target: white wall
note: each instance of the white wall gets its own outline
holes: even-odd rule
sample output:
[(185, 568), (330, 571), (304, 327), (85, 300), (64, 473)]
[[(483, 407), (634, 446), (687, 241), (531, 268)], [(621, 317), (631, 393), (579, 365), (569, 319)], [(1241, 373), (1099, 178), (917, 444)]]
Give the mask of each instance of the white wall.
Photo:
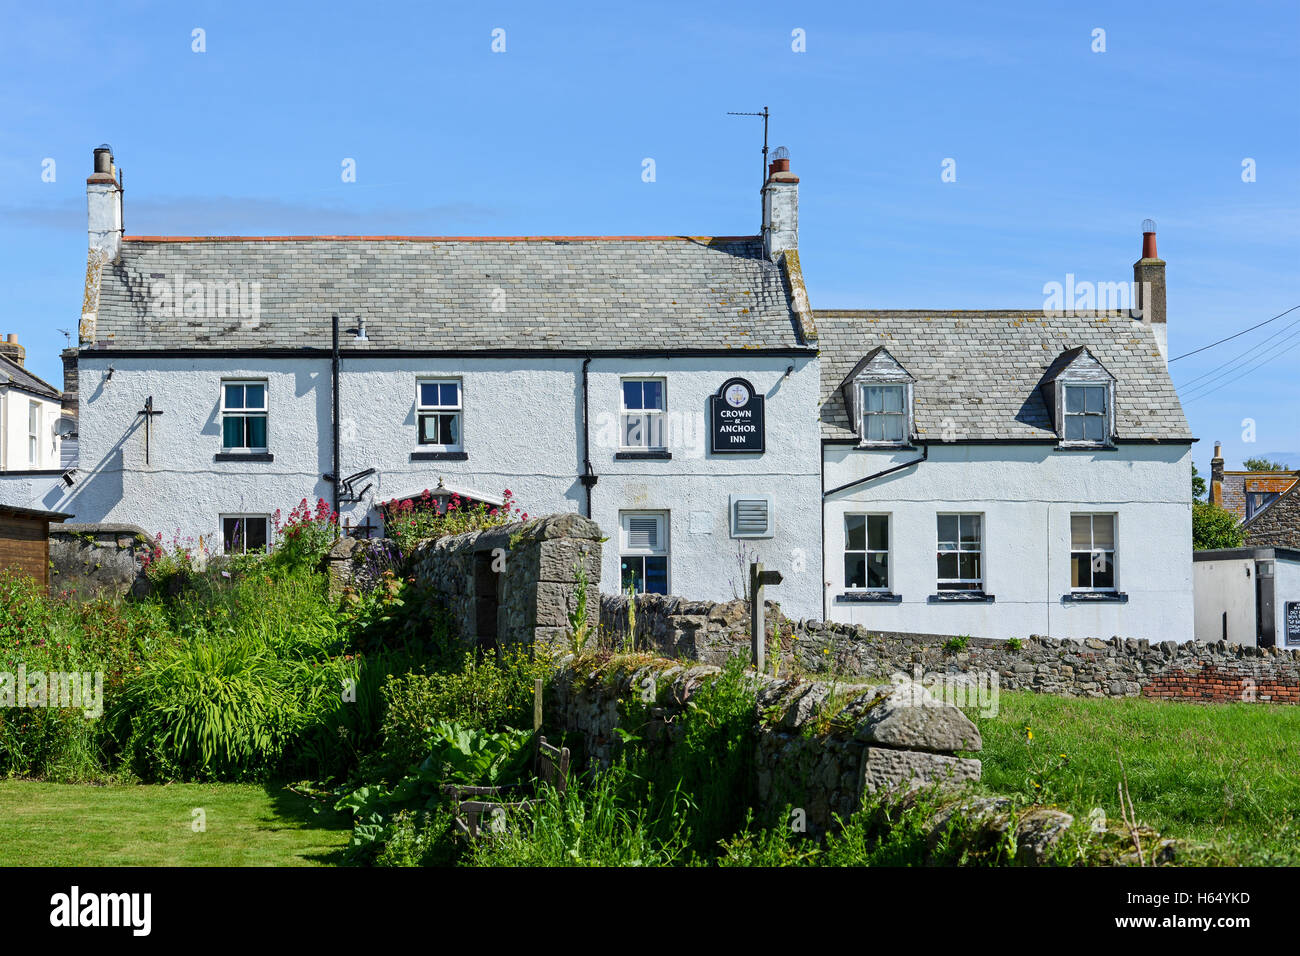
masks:
[(1193, 574), (1195, 609), (1195, 636), (1198, 641), (1209, 643), (1224, 640), (1224, 626), (1223, 615), (1227, 614), (1227, 642), (1255, 647), (1257, 640), (1255, 558), (1226, 558), (1209, 561), (1194, 561)]
[(1280, 648), (1300, 648), (1300, 643), (1286, 643), (1286, 629), (1285, 606), (1288, 601), (1300, 603), (1300, 561), (1293, 558), (1279, 558), (1274, 562), (1275, 582), (1276, 646)]
[[(59, 403), (12, 388), (0, 389), (0, 470), (11, 471), (52, 469), (60, 467), (59, 439), (55, 430), (62, 410)], [(29, 406), (34, 402), (40, 407), (38, 454), (36, 462), (31, 462), (29, 444)]]
[[(1154, 640), (1189, 640), (1193, 631), (1190, 487), (1190, 450), (1188, 446), (1125, 445), (1114, 451), (1060, 451), (1048, 445), (931, 445), (928, 462), (829, 497), (826, 508), (826, 617), (885, 630), (1007, 638), (1039, 634), (1060, 637), (1142, 637)], [(936, 513), (943, 511), (983, 513), (985, 590), (997, 599), (989, 604), (927, 603), (936, 590)], [(836, 603), (835, 597), (844, 592), (844, 514), (861, 510), (891, 514), (892, 590), (903, 597), (897, 605)], [(1117, 516), (1117, 588), (1128, 595), (1128, 603), (1068, 604), (1061, 599), (1070, 592), (1070, 515), (1075, 512), (1114, 512)], [(827, 490), (920, 456), (920, 451), (868, 451), (842, 445), (827, 445), (825, 483)]]
[[(670, 584), (675, 593), (698, 599), (730, 599), (741, 584), (736, 540), (729, 537), (728, 494), (766, 493), (774, 496), (776, 537), (744, 543), (789, 581), (771, 592), (793, 616), (820, 616), (819, 438), (814, 414), (819, 387), (817, 359), (738, 354), (734, 358), (594, 359), (589, 367), (591, 460), (600, 481), (592, 491), (593, 515), (609, 537), (602, 574), (603, 590), (618, 588), (618, 513), (620, 509), (670, 510)], [(219, 534), (219, 514), (286, 512), (302, 498), (331, 497), (331, 487), (321, 476), (331, 471), (329, 361), (320, 359), (103, 359), (83, 351), (79, 367), (81, 401), (79, 481), (57, 504), (81, 521), (124, 521), (185, 539)], [(585, 492), (577, 477), (581, 469), (581, 358), (497, 359), (344, 359), (341, 389), (341, 474), (377, 467), (364, 503), (343, 509), (344, 517), (359, 523), (377, 502), (446, 484), (497, 496), (508, 486), (522, 508), (534, 514), (585, 509)], [(764, 455), (716, 456), (705, 453), (707, 397), (733, 375), (745, 375), (767, 398), (767, 450)], [(666, 376), (671, 461), (617, 461), (620, 374)], [(268, 379), (270, 462), (216, 462), (221, 448), (220, 383), (223, 378)], [(444, 375), (463, 379), (465, 461), (416, 462), (416, 378)], [(146, 467), (141, 409), (148, 395), (163, 414), (152, 419), (150, 464)]]

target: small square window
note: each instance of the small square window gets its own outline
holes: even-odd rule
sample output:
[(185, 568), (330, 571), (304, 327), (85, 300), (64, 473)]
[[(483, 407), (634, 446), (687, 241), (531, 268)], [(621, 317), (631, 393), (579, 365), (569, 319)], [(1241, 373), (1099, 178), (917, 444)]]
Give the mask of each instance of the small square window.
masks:
[(460, 451), (463, 447), (461, 423), (463, 413), (461, 383), (457, 380), (423, 380), (418, 383), (417, 400), (418, 441), (420, 445), (433, 446), (445, 451)]
[(889, 516), (881, 514), (846, 514), (845, 518), (844, 583), (847, 590), (889, 591)]
[(882, 385), (863, 385), (860, 392), (862, 413), (861, 420), (861, 438), (864, 443), (899, 444), (908, 438), (908, 418), (906, 404), (907, 386), (903, 384), (886, 384)]
[(1063, 435), (1064, 441), (1072, 443), (1104, 444), (1109, 440), (1108, 385), (1086, 385), (1064, 384)]
[(267, 550), (269, 537), (268, 533), (269, 515), (247, 514), (249, 515), (221, 515), (223, 552), (227, 554), (238, 554)]
[(622, 379), (621, 387), (620, 446), (626, 449), (649, 449), (660, 450), (666, 448), (664, 429), (664, 414), (666, 410), (666, 383), (664, 379)]
[(1091, 591), (1112, 592), (1116, 590), (1116, 551), (1115, 518), (1114, 514), (1072, 514), (1071, 519), (1071, 588), (1075, 591)]
[(668, 569), (669, 552), (667, 536), (668, 512), (621, 512), (620, 517), (620, 583), (622, 592), (667, 594), (669, 586)]
[(229, 452), (266, 452), (268, 447), (267, 420), (267, 387), (265, 382), (222, 382), (222, 450)]

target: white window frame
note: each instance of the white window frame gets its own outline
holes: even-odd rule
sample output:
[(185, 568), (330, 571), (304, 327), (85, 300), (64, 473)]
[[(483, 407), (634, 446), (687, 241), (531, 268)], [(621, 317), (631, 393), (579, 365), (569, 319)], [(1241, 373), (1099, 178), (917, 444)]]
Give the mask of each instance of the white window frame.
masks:
[[(941, 593), (972, 593), (977, 594), (985, 592), (987, 572), (985, 558), (986, 521), (984, 513), (974, 512), (937, 512), (936, 517), (936, 590)], [(940, 520), (944, 518), (956, 518), (958, 522), (958, 533), (955, 550), (946, 550), (942, 548), (943, 541), (938, 537)], [(979, 539), (977, 548), (963, 546), (961, 525), (964, 519), (974, 518), (978, 520)], [(980, 576), (976, 578), (960, 578), (961, 554), (977, 554)], [(956, 554), (958, 558), (958, 577), (954, 578), (939, 577), (938, 560), (947, 554)]]
[(219, 516), (219, 523), (222, 554), (241, 554), (248, 553), (246, 533), (241, 541), (242, 546), (238, 551), (228, 550), (226, 544), (225, 524), (227, 520), (239, 520), (247, 523), (250, 519), (261, 520), (265, 527), (266, 552), (271, 551), (272, 543), (271, 515), (262, 513), (224, 513)]
[[(625, 558), (664, 557), (664, 568), (665, 594), (671, 594), (671, 573), (670, 512), (649, 510), (619, 511), (619, 589), (623, 588), (622, 566)], [(659, 522), (658, 548), (635, 548), (628, 543), (629, 527), (631, 519), (652, 517)], [(642, 582), (646, 579), (642, 562)]]
[[(222, 449), (223, 453), (244, 454), (266, 453), (269, 449), (270, 436), (269, 421), (269, 381), (265, 379), (239, 379), (221, 379), (221, 433)], [(226, 446), (225, 441), (225, 423), (228, 416), (244, 419), (260, 416), (266, 421), (266, 446)], [(258, 385), (262, 386), (263, 402), (261, 409), (252, 408), (226, 409), (227, 386), (248, 386)], [(245, 442), (247, 439), (246, 422), (242, 432)]]
[[(865, 380), (857, 383), (858, 415), (858, 428), (860, 443), (865, 446), (883, 447), (894, 447), (908, 444), (911, 439), (911, 386), (909, 382), (899, 381), (885, 381)], [(868, 421), (874, 418), (883, 419), (901, 417), (901, 437), (897, 439), (881, 438), (870, 438)], [(881, 410), (869, 410), (868, 393), (869, 389), (888, 389), (897, 390), (901, 393), (900, 408), (896, 411), (884, 410), (885, 402), (882, 392)]]
[[(1113, 397), (1111, 383), (1092, 380), (1060, 381), (1061, 433), (1061, 442), (1066, 445), (1095, 447), (1110, 445), (1112, 430), (1112, 405)], [(1085, 392), (1083, 412), (1069, 412), (1069, 394), (1072, 389), (1095, 389), (1102, 393), (1101, 412), (1091, 412), (1087, 410), (1087, 393)], [(1072, 418), (1082, 419), (1085, 433), (1087, 420), (1100, 418), (1102, 425), (1102, 435), (1101, 439), (1077, 438), (1069, 438), (1069, 423)]]
[[(1119, 593), (1120, 580), (1118, 562), (1118, 515), (1112, 512), (1071, 512), (1069, 529), (1070, 545), (1071, 593), (1100, 593), (1104, 594)], [(1096, 554), (1110, 554), (1111, 566), (1112, 585), (1108, 587), (1075, 587), (1073, 581), (1073, 569), (1076, 555), (1086, 553), (1092, 555), (1090, 562), (1090, 580), (1095, 569)], [(1086, 517), (1090, 519), (1089, 528), (1089, 545), (1095, 545), (1095, 529), (1093, 523), (1097, 517), (1105, 517), (1111, 519), (1112, 545), (1110, 549), (1091, 547), (1087, 552), (1074, 549), (1073, 532), (1074, 519), (1078, 517)]]
[[(846, 593), (892, 593), (893, 579), (893, 546), (894, 542), (892, 514), (884, 512), (855, 512), (843, 513), (843, 541), (841, 566), (842, 582)], [(885, 554), (886, 585), (882, 587), (872, 587), (867, 585), (869, 578), (870, 556), (874, 554)], [(864, 555), (864, 586), (858, 587), (849, 584), (845, 559), (850, 555)], [(870, 533), (870, 520), (873, 516), (885, 518), (887, 542), (885, 549), (871, 548)], [(855, 517), (863, 518), (864, 549), (849, 549), (849, 537), (848, 520)]]
[[(630, 451), (662, 451), (667, 449), (666, 423), (667, 403), (667, 378), (662, 376), (622, 376), (619, 381), (619, 450)], [(633, 383), (651, 383), (658, 383), (661, 388), (661, 409), (630, 409), (626, 407), (625, 385)], [(626, 444), (628, 433), (628, 418), (639, 415), (647, 419), (643, 426), (643, 442), (636, 444)], [(651, 437), (656, 430), (651, 423), (658, 418), (658, 431), (661, 441), (657, 443), (651, 443)]]
[[(423, 449), (438, 451), (462, 451), (464, 447), (464, 384), (462, 379), (453, 377), (430, 377), (417, 378), (416, 413), (416, 432), (417, 444)], [(454, 443), (428, 442), (423, 439), (423, 420), (425, 416), (454, 416), (456, 420), (456, 432), (459, 440)], [(454, 405), (427, 405), (423, 403), (423, 385), (456, 385), (457, 401)]]
[(34, 401), (29, 401), (28, 416), (28, 449), (30, 465), (34, 468), (38, 466), (40, 459), (40, 443), (41, 403)]

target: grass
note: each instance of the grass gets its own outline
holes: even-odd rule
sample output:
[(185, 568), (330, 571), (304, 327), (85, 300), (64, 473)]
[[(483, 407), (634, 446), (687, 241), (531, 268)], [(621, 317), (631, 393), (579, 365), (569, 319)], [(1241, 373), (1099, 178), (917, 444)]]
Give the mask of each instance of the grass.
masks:
[[(337, 864), (350, 836), (350, 827), (342, 816), (322, 819), (312, 814), (305, 800), (278, 787), (240, 784), (72, 785), (12, 780), (0, 782), (0, 866), (307, 866)], [(205, 812), (205, 832), (193, 831), (194, 809)]]
[(1019, 793), (1058, 806), (1082, 819), (1099, 806), (1112, 821), (1120, 818), (1117, 786), (1121, 779), (1120, 759), (1139, 819), (1169, 835), (1210, 846), (1209, 862), (1229, 864), (1300, 864), (1300, 707), (1251, 703), (1205, 704), (1139, 699), (1077, 699), (1022, 692), (1002, 692), (998, 716), (982, 719), (971, 713), (984, 736), (983, 785), (992, 792)]

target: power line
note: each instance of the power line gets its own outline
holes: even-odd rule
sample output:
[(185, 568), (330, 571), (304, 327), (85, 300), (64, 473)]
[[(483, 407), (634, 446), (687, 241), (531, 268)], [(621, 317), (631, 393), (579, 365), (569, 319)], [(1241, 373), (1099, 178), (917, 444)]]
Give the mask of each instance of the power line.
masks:
[(1170, 359), (1170, 363), (1190, 356), (1224, 343), (1270, 323), (1300, 308), (1300, 303), (1282, 313), (1256, 325), (1192, 351)]
[(1297, 319), (1249, 349), (1225, 363), (1211, 368), (1205, 372), (1180, 384), (1178, 388), (1187, 389), (1204, 379), (1209, 379), (1201, 384), (1197, 389), (1220, 377), (1241, 364), (1243, 360), (1247, 361), (1254, 357), (1251, 353), (1257, 353), (1262, 349), (1266, 348), (1267, 344), (1280, 336), (1285, 335), (1287, 331), (1300, 325), (1300, 319)]
[(1184, 404), (1196, 401), (1209, 395), (1236, 381), (1268, 363), (1300, 347), (1300, 339), (1286, 348), (1266, 356), (1256, 363), (1233, 377), (1211, 388), (1204, 390), (1189, 398), (1179, 398)]

